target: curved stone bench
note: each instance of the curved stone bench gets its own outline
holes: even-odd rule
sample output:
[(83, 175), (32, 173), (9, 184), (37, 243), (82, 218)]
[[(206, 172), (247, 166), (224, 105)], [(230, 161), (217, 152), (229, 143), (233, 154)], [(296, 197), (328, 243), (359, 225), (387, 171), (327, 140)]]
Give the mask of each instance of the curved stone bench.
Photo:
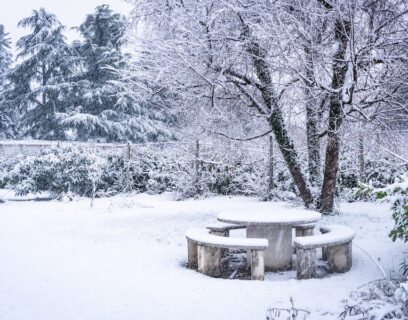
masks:
[(338, 225), (330, 225), (319, 228), (322, 234), (310, 236), (296, 237), (294, 241), (297, 257), (297, 279), (307, 279), (315, 277), (316, 273), (316, 248), (322, 248), (322, 258), (328, 262), (328, 268), (330, 272), (344, 272), (349, 271), (352, 265), (352, 241), (355, 236), (355, 231), (349, 227)]
[(303, 225), (298, 225), (294, 226), (295, 230), (295, 233), (296, 237), (312, 236), (314, 233), (315, 224), (301, 224)]
[(244, 225), (234, 224), (219, 222), (218, 223), (214, 223), (207, 226), (206, 229), (210, 230), (210, 234), (218, 235), (221, 236), (225, 237), (229, 237), (229, 231), (232, 230), (240, 229), (244, 229), (247, 227)]
[(268, 239), (246, 238), (237, 238), (223, 237), (218, 235), (210, 234), (208, 230), (201, 228), (189, 229), (186, 235), (188, 246), (188, 265), (191, 267), (197, 267), (198, 272), (214, 277), (217, 277), (221, 275), (221, 267), (222, 249), (240, 249), (249, 251), (251, 255), (251, 280), (264, 280), (264, 251), (268, 246)]

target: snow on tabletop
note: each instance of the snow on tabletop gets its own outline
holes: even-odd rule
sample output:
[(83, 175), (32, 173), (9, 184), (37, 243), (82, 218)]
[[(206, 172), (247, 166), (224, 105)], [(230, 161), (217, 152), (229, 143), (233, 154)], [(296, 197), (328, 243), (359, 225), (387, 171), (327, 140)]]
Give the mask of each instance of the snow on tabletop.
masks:
[(241, 226), (237, 224), (229, 223), (220, 222), (216, 222), (214, 223), (209, 224), (205, 227), (208, 229), (215, 229), (232, 228), (240, 228)]
[(335, 243), (343, 243), (347, 242), (351, 240), (355, 237), (356, 233), (354, 230), (348, 227), (340, 225), (326, 225), (328, 226), (323, 226), (319, 229), (326, 231), (327, 233), (310, 236), (298, 237), (295, 238), (294, 243), (304, 247), (313, 246), (318, 246), (326, 244)]
[(217, 217), (218, 220), (224, 222), (229, 223), (254, 224), (252, 225), (261, 224), (292, 225), (301, 224), (305, 224), (317, 221), (321, 219), (321, 214), (317, 212), (308, 210), (285, 208), (280, 208), (276, 210), (266, 209), (261, 210), (257, 209), (230, 211), (221, 212)]
[(248, 238), (225, 237), (209, 234), (208, 230), (201, 228), (192, 228), (187, 231), (186, 236), (189, 239), (201, 243), (205, 243), (211, 245), (211, 244), (220, 246), (243, 247), (268, 247), (268, 239)]

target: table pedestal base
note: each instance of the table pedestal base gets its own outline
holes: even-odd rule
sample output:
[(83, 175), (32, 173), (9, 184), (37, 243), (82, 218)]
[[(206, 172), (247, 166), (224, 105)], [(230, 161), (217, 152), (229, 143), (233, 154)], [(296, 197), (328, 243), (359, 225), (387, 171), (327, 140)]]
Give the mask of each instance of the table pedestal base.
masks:
[(265, 271), (277, 271), (290, 269), (292, 265), (292, 227), (279, 225), (280, 226), (256, 225), (247, 225), (247, 238), (265, 238), (269, 240), (268, 248), (265, 250), (264, 255)]

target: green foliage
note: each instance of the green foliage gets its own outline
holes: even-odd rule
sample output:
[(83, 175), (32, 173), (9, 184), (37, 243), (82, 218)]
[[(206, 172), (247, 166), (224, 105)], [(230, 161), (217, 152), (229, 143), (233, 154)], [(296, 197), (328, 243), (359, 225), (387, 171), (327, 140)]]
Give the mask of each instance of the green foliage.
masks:
[(15, 164), (9, 164), (10, 171), (3, 174), (0, 184), (6, 187), (11, 187), (20, 195), (45, 191), (51, 192), (56, 197), (65, 194), (71, 194), (83, 196), (94, 196), (103, 186), (103, 168), (107, 167), (107, 162), (94, 153), (84, 152), (84, 149), (79, 147), (65, 147), (63, 148), (52, 148), (47, 150), (43, 150), (38, 156), (29, 156)]
[[(161, 148), (138, 146), (132, 147), (130, 160), (123, 152), (106, 154), (98, 152), (93, 148), (72, 147), (52, 148), (48, 150), (43, 150), (39, 155), (23, 157), (19, 157), (13, 161), (4, 161), (0, 163), (0, 188), (10, 188), (21, 194), (49, 191), (57, 197), (61, 194), (68, 193), (80, 196), (108, 196), (123, 192), (143, 192), (154, 193), (173, 192), (178, 200), (193, 197), (200, 197), (212, 194), (227, 195), (245, 195), (266, 198), (267, 188), (267, 164), (263, 158), (257, 159), (243, 150), (235, 150), (233, 154), (225, 153), (224, 148), (207, 147), (202, 146), (200, 152), (200, 158), (195, 160), (193, 148), (175, 145), (175, 148)], [(275, 197), (286, 199), (293, 196), (293, 184), (283, 162), (275, 165), (275, 181), (276, 191), (268, 199)]]
[(55, 16), (42, 8), (33, 11), (31, 16), (25, 18), (19, 22), (19, 27), (31, 29), (30, 33), (22, 37), (17, 41), (18, 55), (18, 63), (11, 71), (9, 75), (11, 86), (5, 93), (8, 108), (13, 109), (17, 107), (23, 115), (19, 120), (17, 129), (20, 136), (29, 136), (40, 139), (49, 139), (53, 140), (64, 138), (62, 129), (58, 122), (57, 114), (64, 111), (67, 103), (66, 96), (71, 87), (68, 78), (72, 74), (75, 64), (72, 51), (63, 34), (64, 28)]
[[(148, 66), (137, 62), (140, 56), (134, 56), (135, 61), (131, 61), (131, 55), (122, 52), (128, 22), (125, 17), (112, 11), (108, 5), (100, 5), (93, 11), (77, 29), (82, 37), (80, 41), (75, 41), (71, 44), (67, 43), (64, 34), (65, 27), (60, 23), (55, 15), (41, 8), (19, 22), (18, 26), (30, 31), (17, 41), (18, 54), (14, 65), (11, 69), (10, 40), (0, 24), (0, 138), (30, 138), (47, 140), (116, 141), (159, 141), (163, 139), (169, 140), (174, 138), (165, 123), (169, 123), (168, 112), (164, 112), (165, 107), (164, 98), (157, 98), (165, 95), (163, 88), (150, 88), (148, 84), (143, 82), (135, 75)], [(150, 99), (147, 91), (159, 93)]]
[[(368, 197), (372, 197), (380, 201), (386, 201), (391, 203), (392, 216), (394, 220), (395, 224), (389, 235), (394, 242), (398, 239), (408, 243), (408, 174), (406, 173), (398, 178), (396, 182), (391, 184), (384, 188), (374, 188), (369, 185), (360, 184), (355, 194), (357, 198)], [(404, 274), (408, 273), (408, 265), (405, 260), (402, 266)]]
[(11, 43), (9, 35), (4, 31), (4, 26), (0, 24), (0, 138), (9, 138), (14, 136), (13, 127), (14, 127), (13, 120), (13, 111), (8, 108), (5, 102), (4, 91), (9, 85), (7, 79), (10, 68), (12, 61), (11, 49), (10, 45)]

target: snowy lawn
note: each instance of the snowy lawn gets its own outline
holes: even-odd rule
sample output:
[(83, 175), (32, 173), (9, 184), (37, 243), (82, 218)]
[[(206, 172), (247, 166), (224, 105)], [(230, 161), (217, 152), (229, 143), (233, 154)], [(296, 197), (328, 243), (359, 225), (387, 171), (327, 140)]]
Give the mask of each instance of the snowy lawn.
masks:
[[(255, 199), (240, 197), (219, 197), (202, 200), (172, 201), (169, 196), (136, 195), (129, 197), (121, 196), (96, 200), (93, 209), (87, 199), (66, 203), (56, 202), (7, 202), (0, 205), (0, 319), (19, 320), (131, 319), (135, 320), (172, 319), (177, 320), (238, 319), (247, 320), (264, 319), (267, 307), (290, 307), (289, 298), (293, 297), (296, 307), (309, 309), (312, 313), (309, 319), (336, 319), (341, 310), (341, 300), (347, 297), (349, 292), (365, 283), (384, 276), (370, 258), (357, 247), (353, 246), (353, 268), (349, 273), (332, 275), (322, 279), (296, 281), (294, 271), (281, 274), (267, 273), (265, 282), (255, 281), (212, 279), (182, 266), (186, 261), (186, 246), (185, 233), (188, 228), (203, 226), (214, 221), (219, 211), (249, 208), (270, 208), (272, 212), (286, 205), (282, 203), (259, 202)], [(335, 223), (347, 225), (355, 229), (357, 233), (354, 243), (368, 252), (389, 273), (398, 271), (403, 244), (391, 242), (387, 235), (392, 226), (391, 214), (385, 205), (366, 203), (345, 204), (341, 205), (342, 215), (324, 218), (321, 223)]]

